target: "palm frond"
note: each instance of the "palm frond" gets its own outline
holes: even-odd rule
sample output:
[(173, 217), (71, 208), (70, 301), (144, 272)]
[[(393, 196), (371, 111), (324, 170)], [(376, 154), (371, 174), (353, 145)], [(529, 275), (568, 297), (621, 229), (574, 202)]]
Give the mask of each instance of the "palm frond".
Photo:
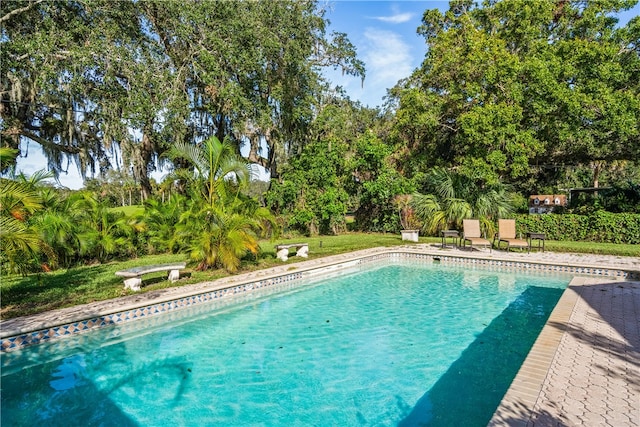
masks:
[(39, 170), (28, 176), (21, 174), (18, 177), (18, 181), (29, 185), (33, 188), (42, 183), (48, 179), (56, 177), (53, 171)]
[[(485, 185), (483, 180), (476, 177), (470, 177), (456, 173), (453, 173), (441, 168), (435, 168), (427, 175), (427, 188), (432, 192), (428, 196), (414, 195), (415, 213), (423, 222), (425, 231), (433, 233), (442, 228), (452, 226), (460, 228), (464, 218), (477, 218), (486, 223), (511, 214), (514, 208), (508, 187), (502, 184)], [(485, 230), (490, 226), (486, 225)]]
[(4, 171), (14, 165), (18, 156), (20, 152), (18, 149), (14, 149), (7, 147), (0, 147), (0, 171)]
[(177, 141), (171, 148), (168, 153), (168, 156), (174, 160), (178, 158), (183, 158), (193, 165), (199, 177), (207, 178), (206, 173), (208, 169), (208, 162), (201, 147), (181, 141)]
[(25, 222), (17, 220), (11, 217), (0, 216), (0, 258), (6, 260), (10, 269), (26, 274), (29, 265), (38, 264), (39, 254), (44, 252), (45, 246), (35, 231), (27, 226)]
[(36, 191), (27, 184), (21, 182), (5, 179), (0, 179), (0, 211), (4, 215), (15, 215), (19, 212), (26, 214), (33, 212), (42, 207), (42, 200), (37, 191)]

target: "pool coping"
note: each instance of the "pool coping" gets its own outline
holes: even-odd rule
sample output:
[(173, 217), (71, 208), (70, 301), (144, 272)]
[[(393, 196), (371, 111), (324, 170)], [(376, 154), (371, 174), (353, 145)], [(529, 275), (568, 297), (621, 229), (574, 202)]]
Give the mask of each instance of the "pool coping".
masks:
[(519, 369), (510, 386), (493, 415), (488, 427), (508, 426), (513, 427), (526, 427), (529, 421), (539, 397), (563, 335), (567, 329), (572, 314), (578, 299), (578, 295), (572, 288), (585, 285), (586, 277), (574, 277), (566, 288)]

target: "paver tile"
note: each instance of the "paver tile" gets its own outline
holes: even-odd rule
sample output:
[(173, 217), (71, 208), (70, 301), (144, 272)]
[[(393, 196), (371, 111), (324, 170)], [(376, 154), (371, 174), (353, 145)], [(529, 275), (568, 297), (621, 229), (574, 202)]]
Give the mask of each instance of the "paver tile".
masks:
[[(580, 426), (640, 427), (640, 351), (640, 299), (640, 283), (612, 281), (590, 277), (570, 288), (563, 297), (574, 291), (577, 296), (566, 321), (564, 331), (537, 399), (528, 426), (533, 427), (557, 425)], [(537, 351), (534, 347), (533, 356), (543, 361), (548, 353)]]

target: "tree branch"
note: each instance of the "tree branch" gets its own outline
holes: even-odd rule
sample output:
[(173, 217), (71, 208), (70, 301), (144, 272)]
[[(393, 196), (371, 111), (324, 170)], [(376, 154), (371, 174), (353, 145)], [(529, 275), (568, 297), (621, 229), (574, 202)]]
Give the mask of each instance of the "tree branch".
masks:
[(62, 152), (69, 154), (76, 154), (80, 153), (80, 149), (77, 147), (61, 145), (52, 142), (35, 134), (36, 133), (25, 131), (27, 130), (22, 130), (18, 133), (22, 136), (30, 139), (44, 147), (52, 147)]
[(33, 2), (31, 2), (26, 6), (21, 8), (15, 9), (12, 11), (6, 14), (2, 17), (0, 19), (0, 23), (2, 23), (8, 20), (12, 17), (20, 13), (28, 11), (30, 9), (36, 5), (43, 2), (45, 0), (37, 0)]

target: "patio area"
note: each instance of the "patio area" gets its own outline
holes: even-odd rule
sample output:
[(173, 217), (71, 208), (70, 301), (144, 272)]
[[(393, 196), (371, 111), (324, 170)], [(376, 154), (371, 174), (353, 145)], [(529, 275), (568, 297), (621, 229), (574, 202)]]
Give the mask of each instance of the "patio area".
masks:
[(578, 278), (566, 291), (493, 418), (490, 426), (610, 426), (615, 427), (640, 426), (640, 283), (590, 278)]

